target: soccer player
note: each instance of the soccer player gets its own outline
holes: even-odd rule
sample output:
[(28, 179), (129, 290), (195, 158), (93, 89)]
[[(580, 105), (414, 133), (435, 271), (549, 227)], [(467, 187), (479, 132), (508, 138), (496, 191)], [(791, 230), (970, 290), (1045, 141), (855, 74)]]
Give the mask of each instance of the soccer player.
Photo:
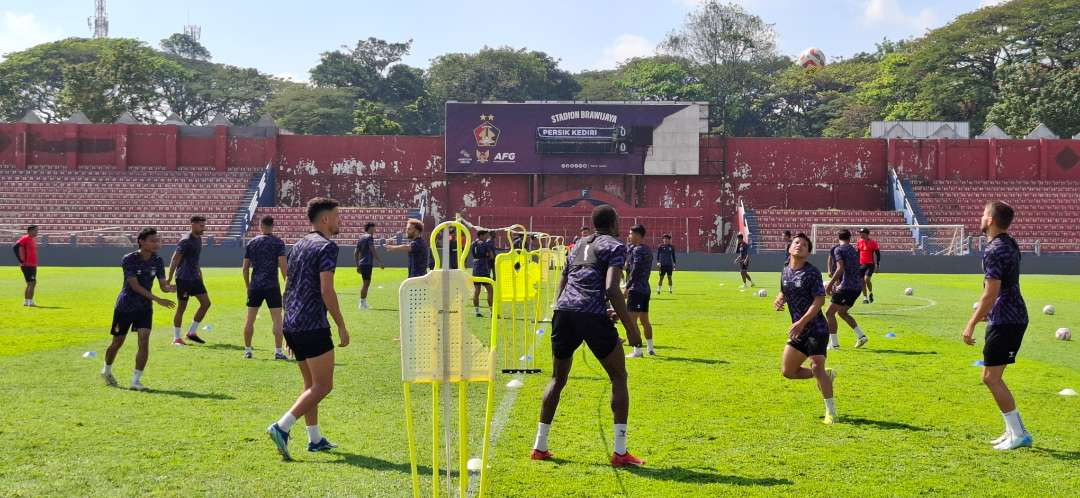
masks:
[(360, 294), (359, 309), (364, 310), (369, 309), (367, 298), (371, 280), (374, 263), (377, 261), (381, 269), (385, 267), (375, 248), (373, 234), (377, 224), (369, 222), (364, 225), (364, 233), (359, 238), (353, 255), (357, 265), (357, 271), (361, 276), (363, 282)]
[(333, 386), (334, 362), (335, 355), (330, 326), (326, 316), (328, 312), (338, 328), (339, 347), (349, 346), (350, 338), (341, 313), (334, 283), (334, 278), (339, 250), (337, 244), (327, 237), (339, 234), (338, 202), (328, 198), (313, 198), (307, 204), (307, 214), (313, 230), (294, 245), (288, 257), (288, 273), (284, 298), (285, 303), (284, 337), (295, 357), (303, 379), (304, 389), (292, 406), (278, 421), (270, 425), (266, 431), (285, 460), (292, 460), (288, 448), (289, 432), (298, 418), (303, 416), (306, 421), (310, 452), (326, 451), (337, 447), (322, 436), (318, 424), (318, 405), (330, 392)]
[(857, 337), (855, 348), (862, 348), (869, 340), (848, 311), (856, 302), (862, 289), (862, 279), (861, 270), (858, 264), (858, 252), (851, 244), (851, 234), (849, 230), (841, 229), (837, 235), (839, 243), (831, 249), (829, 257), (831, 269), (835, 264), (835, 270), (830, 272), (830, 280), (826, 287), (826, 293), (832, 296), (831, 303), (826, 312), (831, 349), (839, 348), (838, 337), (838, 324), (836, 318), (837, 313), (855, 332)]
[(736, 251), (738, 255), (735, 262), (740, 265), (740, 275), (742, 280), (742, 284), (741, 288), (745, 289), (747, 286), (748, 281), (749, 283), (749, 287), (754, 287), (755, 285), (748, 272), (751, 257), (749, 253), (750, 245), (744, 240), (744, 236), (741, 233), (737, 235), (738, 243)]
[(279, 271), (283, 278), (287, 276), (286, 246), (282, 240), (273, 234), (274, 219), (270, 216), (264, 216), (260, 223), (262, 234), (249, 241), (246, 247), (242, 267), (242, 271), (247, 291), (247, 314), (243, 330), (245, 346), (243, 357), (249, 359), (253, 358), (252, 341), (255, 320), (259, 309), (265, 300), (272, 319), (275, 348), (274, 360), (288, 360), (282, 349), (282, 295), (277, 275)]
[(138, 335), (138, 347), (130, 390), (147, 391), (146, 387), (140, 382), (148, 360), (149, 338), (152, 326), (153, 302), (170, 309), (176, 305), (170, 300), (156, 296), (151, 291), (155, 278), (158, 280), (160, 289), (166, 293), (176, 291), (166, 280), (163, 261), (156, 253), (160, 249), (161, 241), (155, 228), (144, 228), (138, 233), (137, 240), (139, 249), (124, 256), (121, 262), (124, 279), (123, 287), (116, 300), (111, 330), (112, 340), (106, 351), (104, 365), (101, 375), (107, 385), (115, 388), (118, 384), (112, 372), (112, 365), (129, 332), (134, 330)]
[[(495, 251), (490, 239), (490, 235), (488, 231), (484, 230), (477, 230), (477, 240), (472, 247), (471, 251), (473, 259), (473, 277), (480, 277), (491, 278), (494, 266), (495, 255)], [(488, 283), (474, 282), (474, 291), (473, 300), (476, 316), (481, 318), (484, 316), (479, 305), (479, 297), (482, 289), (485, 289), (487, 294), (487, 302), (490, 310), (493, 306), (493, 290), (492, 285)]]
[[(643, 332), (647, 346), (648, 355), (652, 356), (656, 355), (653, 344), (653, 332), (648, 313), (651, 294), (649, 283), (653, 256), (650, 248), (644, 243), (646, 230), (643, 225), (638, 224), (633, 226), (628, 236), (630, 247), (627, 268), (628, 277), (627, 294), (627, 307), (633, 320), (640, 324), (640, 328)], [(644, 354), (640, 347), (634, 347), (628, 358), (641, 358)]]
[(194, 315), (186, 336), (191, 341), (201, 344), (206, 342), (197, 335), (198, 328), (205, 316), (211, 304), (204, 284), (199, 261), (202, 245), (202, 236), (205, 231), (206, 217), (197, 215), (190, 218), (191, 229), (190, 233), (181, 238), (172, 256), (168, 274), (168, 282), (171, 286), (175, 273), (178, 304), (174, 316), (174, 346), (187, 346), (181, 335), (181, 326), (189, 298), (193, 295), (199, 302), (199, 306)]
[(881, 255), (877, 241), (870, 238), (870, 231), (866, 227), (859, 229), (860, 239), (857, 243), (857, 249), (859, 253), (859, 261), (863, 275), (864, 283), (864, 287), (862, 293), (864, 297), (863, 302), (865, 304), (873, 303), (874, 299), (873, 293), (872, 278), (873, 274), (880, 265)]
[(19, 238), (14, 246), (14, 251), (20, 265), (26, 285), (24, 292), (24, 306), (36, 306), (34, 299), (34, 293), (36, 288), (38, 260), (37, 251), (36, 237), (38, 233), (38, 227), (30, 224), (27, 228), (27, 233)]
[[(776, 311), (782, 311), (787, 303), (792, 323), (787, 335), (789, 339), (785, 347), (782, 358), (782, 375), (789, 379), (816, 379), (824, 400), (825, 408), (824, 424), (833, 424), (837, 417), (833, 394), (834, 370), (825, 368), (828, 336), (827, 322), (820, 312), (826, 294), (820, 271), (807, 261), (812, 248), (812, 243), (807, 235), (799, 233), (794, 238), (789, 251), (790, 265), (783, 270), (781, 278), (781, 290), (774, 303)], [(808, 368), (802, 366), (808, 358), (812, 367)]]
[(663, 284), (665, 275), (667, 276), (669, 294), (673, 293), (672, 275), (676, 265), (676, 251), (674, 247), (671, 243), (672, 238), (670, 234), (666, 234), (662, 237), (663, 242), (657, 249), (656, 261), (659, 267), (658, 296), (661, 292), (661, 288)]
[(552, 322), (552, 378), (543, 395), (537, 434), (531, 456), (532, 460), (545, 460), (552, 457), (548, 444), (549, 431), (572, 365), (574, 352), (584, 341), (608, 374), (612, 387), (611, 406), (614, 418), (614, 452), (610, 460), (613, 467), (640, 466), (646, 462), (627, 452), (626, 443), (629, 396), (622, 342), (612, 320), (607, 317), (607, 302), (611, 305), (626, 330), (627, 339), (632, 346), (640, 348), (641, 340), (636, 324), (628, 311), (620, 286), (621, 274), (626, 257), (626, 247), (616, 238), (618, 223), (616, 211), (609, 204), (595, 207), (591, 217), (597, 233), (578, 241), (560, 280), (558, 296)]
[(969, 345), (975, 345), (973, 334), (977, 323), (984, 320), (988, 322), (983, 350), (984, 366), (982, 373), (982, 381), (990, 390), (1005, 421), (1005, 434), (991, 442), (996, 450), (1009, 450), (1032, 445), (1032, 436), (1023, 424), (1013, 396), (1003, 380), (1005, 367), (1014, 362), (1028, 324), (1026, 304), (1021, 294), (1019, 282), (1021, 255), (1017, 242), (1006, 232), (1014, 219), (1014, 209), (1002, 201), (994, 201), (986, 204), (979, 228), (990, 240), (983, 257), (984, 289), (977, 307), (962, 333), (963, 341)]
[(429, 268), (428, 263), (429, 253), (427, 244), (422, 238), (424, 226), (420, 220), (414, 219), (408, 219), (406, 229), (406, 237), (411, 241), (408, 244), (396, 245), (387, 244), (385, 247), (387, 251), (394, 252), (408, 252), (408, 278), (418, 277), (426, 274)]

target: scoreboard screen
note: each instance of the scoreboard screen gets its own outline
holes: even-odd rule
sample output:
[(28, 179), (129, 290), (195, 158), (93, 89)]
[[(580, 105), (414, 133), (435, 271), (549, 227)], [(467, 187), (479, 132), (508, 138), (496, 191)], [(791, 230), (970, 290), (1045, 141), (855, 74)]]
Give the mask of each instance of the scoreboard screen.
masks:
[(616, 127), (538, 127), (535, 145), (536, 153), (542, 155), (595, 155), (628, 154), (632, 146), (627, 129), (621, 125)]

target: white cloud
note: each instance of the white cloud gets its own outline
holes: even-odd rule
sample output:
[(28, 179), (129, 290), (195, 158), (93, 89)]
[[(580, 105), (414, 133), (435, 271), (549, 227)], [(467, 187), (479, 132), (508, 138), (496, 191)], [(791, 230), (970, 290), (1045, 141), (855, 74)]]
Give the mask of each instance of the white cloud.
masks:
[(615, 39), (612, 43), (603, 49), (602, 56), (597, 62), (592, 65), (592, 69), (612, 69), (622, 62), (635, 57), (646, 57), (655, 55), (655, 50), (656, 44), (641, 36), (630, 34), (622, 34)]
[(6, 54), (19, 51), (44, 42), (53, 41), (61, 38), (62, 30), (55, 28), (49, 28), (40, 24), (33, 14), (22, 14), (6, 11), (0, 11), (0, 61), (4, 58)]
[(938, 21), (935, 11), (931, 8), (924, 8), (915, 13), (906, 13), (898, 0), (870, 0), (865, 2), (859, 19), (861, 23), (867, 26), (894, 25), (914, 29), (921, 32), (937, 25)]

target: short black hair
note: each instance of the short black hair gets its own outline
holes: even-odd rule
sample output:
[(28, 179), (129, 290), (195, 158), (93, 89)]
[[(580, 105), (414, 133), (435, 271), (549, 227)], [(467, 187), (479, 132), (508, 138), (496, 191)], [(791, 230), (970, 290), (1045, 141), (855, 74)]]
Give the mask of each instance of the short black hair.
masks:
[(795, 233), (794, 238), (801, 238), (805, 240), (807, 244), (808, 250), (809, 252), (813, 252), (813, 243), (809, 236), (802, 232), (800, 232), (796, 234)]
[(158, 233), (155, 227), (146, 227), (141, 229), (137, 237), (137, 241), (141, 242)]
[(1015, 216), (1015, 211), (1011, 206), (1003, 201), (992, 201), (987, 203), (986, 207), (990, 212), (992, 218), (998, 227), (1003, 230), (1007, 230), (1010, 226)]
[(314, 222), (322, 212), (335, 209), (339, 206), (339, 202), (333, 199), (325, 197), (315, 197), (308, 201), (307, 208), (307, 215), (310, 222)]
[(38, 227), (36, 224), (32, 224), (28, 226), (27, 229), (28, 232), (34, 230), (38, 229)]
[(661, 237), (664, 239), (670, 239), (673, 237), (669, 234), (665, 234)]
[(641, 236), (644, 237), (646, 234), (646, 228), (643, 226), (645, 225), (637, 224), (632, 227), (631, 228), (631, 232), (636, 233)]
[(870, 235), (870, 230), (867, 228), (863, 227), (858, 230), (859, 233)]
[(372, 222), (366, 222), (364, 226), (364, 231), (366, 232), (371, 229), (377, 226), (376, 223)]
[(206, 222), (206, 217), (205, 217), (201, 215), (195, 215), (190, 218), (190, 223), (194, 224), (195, 223), (201, 223)]
[(738, 239), (742, 240), (744, 237), (745, 236), (741, 233), (738, 233), (737, 236)]
[(842, 229), (838, 232), (837, 236), (839, 240), (846, 241), (850, 241), (851, 237), (851, 232), (847, 229)]
[(598, 230), (609, 230), (615, 227), (617, 219), (617, 214), (614, 208), (608, 204), (604, 204), (595, 207), (592, 212), (591, 216), (594, 227)]
[(783, 235), (786, 237), (792, 237), (792, 232), (789, 230), (784, 230)]
[(264, 216), (261, 220), (261, 225), (271, 227), (273, 226), (275, 221), (273, 217), (268, 215)]
[(583, 226), (579, 231), (580, 232), (592, 231), (592, 228)]
[(487, 230), (479, 229), (481, 230), (477, 230), (477, 237), (480, 237), (488, 234), (489, 233)]

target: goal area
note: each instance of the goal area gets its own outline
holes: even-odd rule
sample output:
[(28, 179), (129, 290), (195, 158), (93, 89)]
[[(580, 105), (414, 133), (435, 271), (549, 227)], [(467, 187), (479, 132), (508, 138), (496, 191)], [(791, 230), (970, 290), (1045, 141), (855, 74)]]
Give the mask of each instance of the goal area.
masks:
[(878, 225), (828, 224), (813, 224), (809, 235), (813, 243), (814, 253), (825, 252), (837, 242), (837, 235), (840, 230), (847, 229), (852, 233), (852, 244), (859, 239), (859, 230), (864, 228), (870, 231), (870, 238), (878, 242), (881, 252), (887, 252), (930, 255), (966, 255), (970, 244), (965, 235), (964, 225), (916, 225), (900, 224)]

